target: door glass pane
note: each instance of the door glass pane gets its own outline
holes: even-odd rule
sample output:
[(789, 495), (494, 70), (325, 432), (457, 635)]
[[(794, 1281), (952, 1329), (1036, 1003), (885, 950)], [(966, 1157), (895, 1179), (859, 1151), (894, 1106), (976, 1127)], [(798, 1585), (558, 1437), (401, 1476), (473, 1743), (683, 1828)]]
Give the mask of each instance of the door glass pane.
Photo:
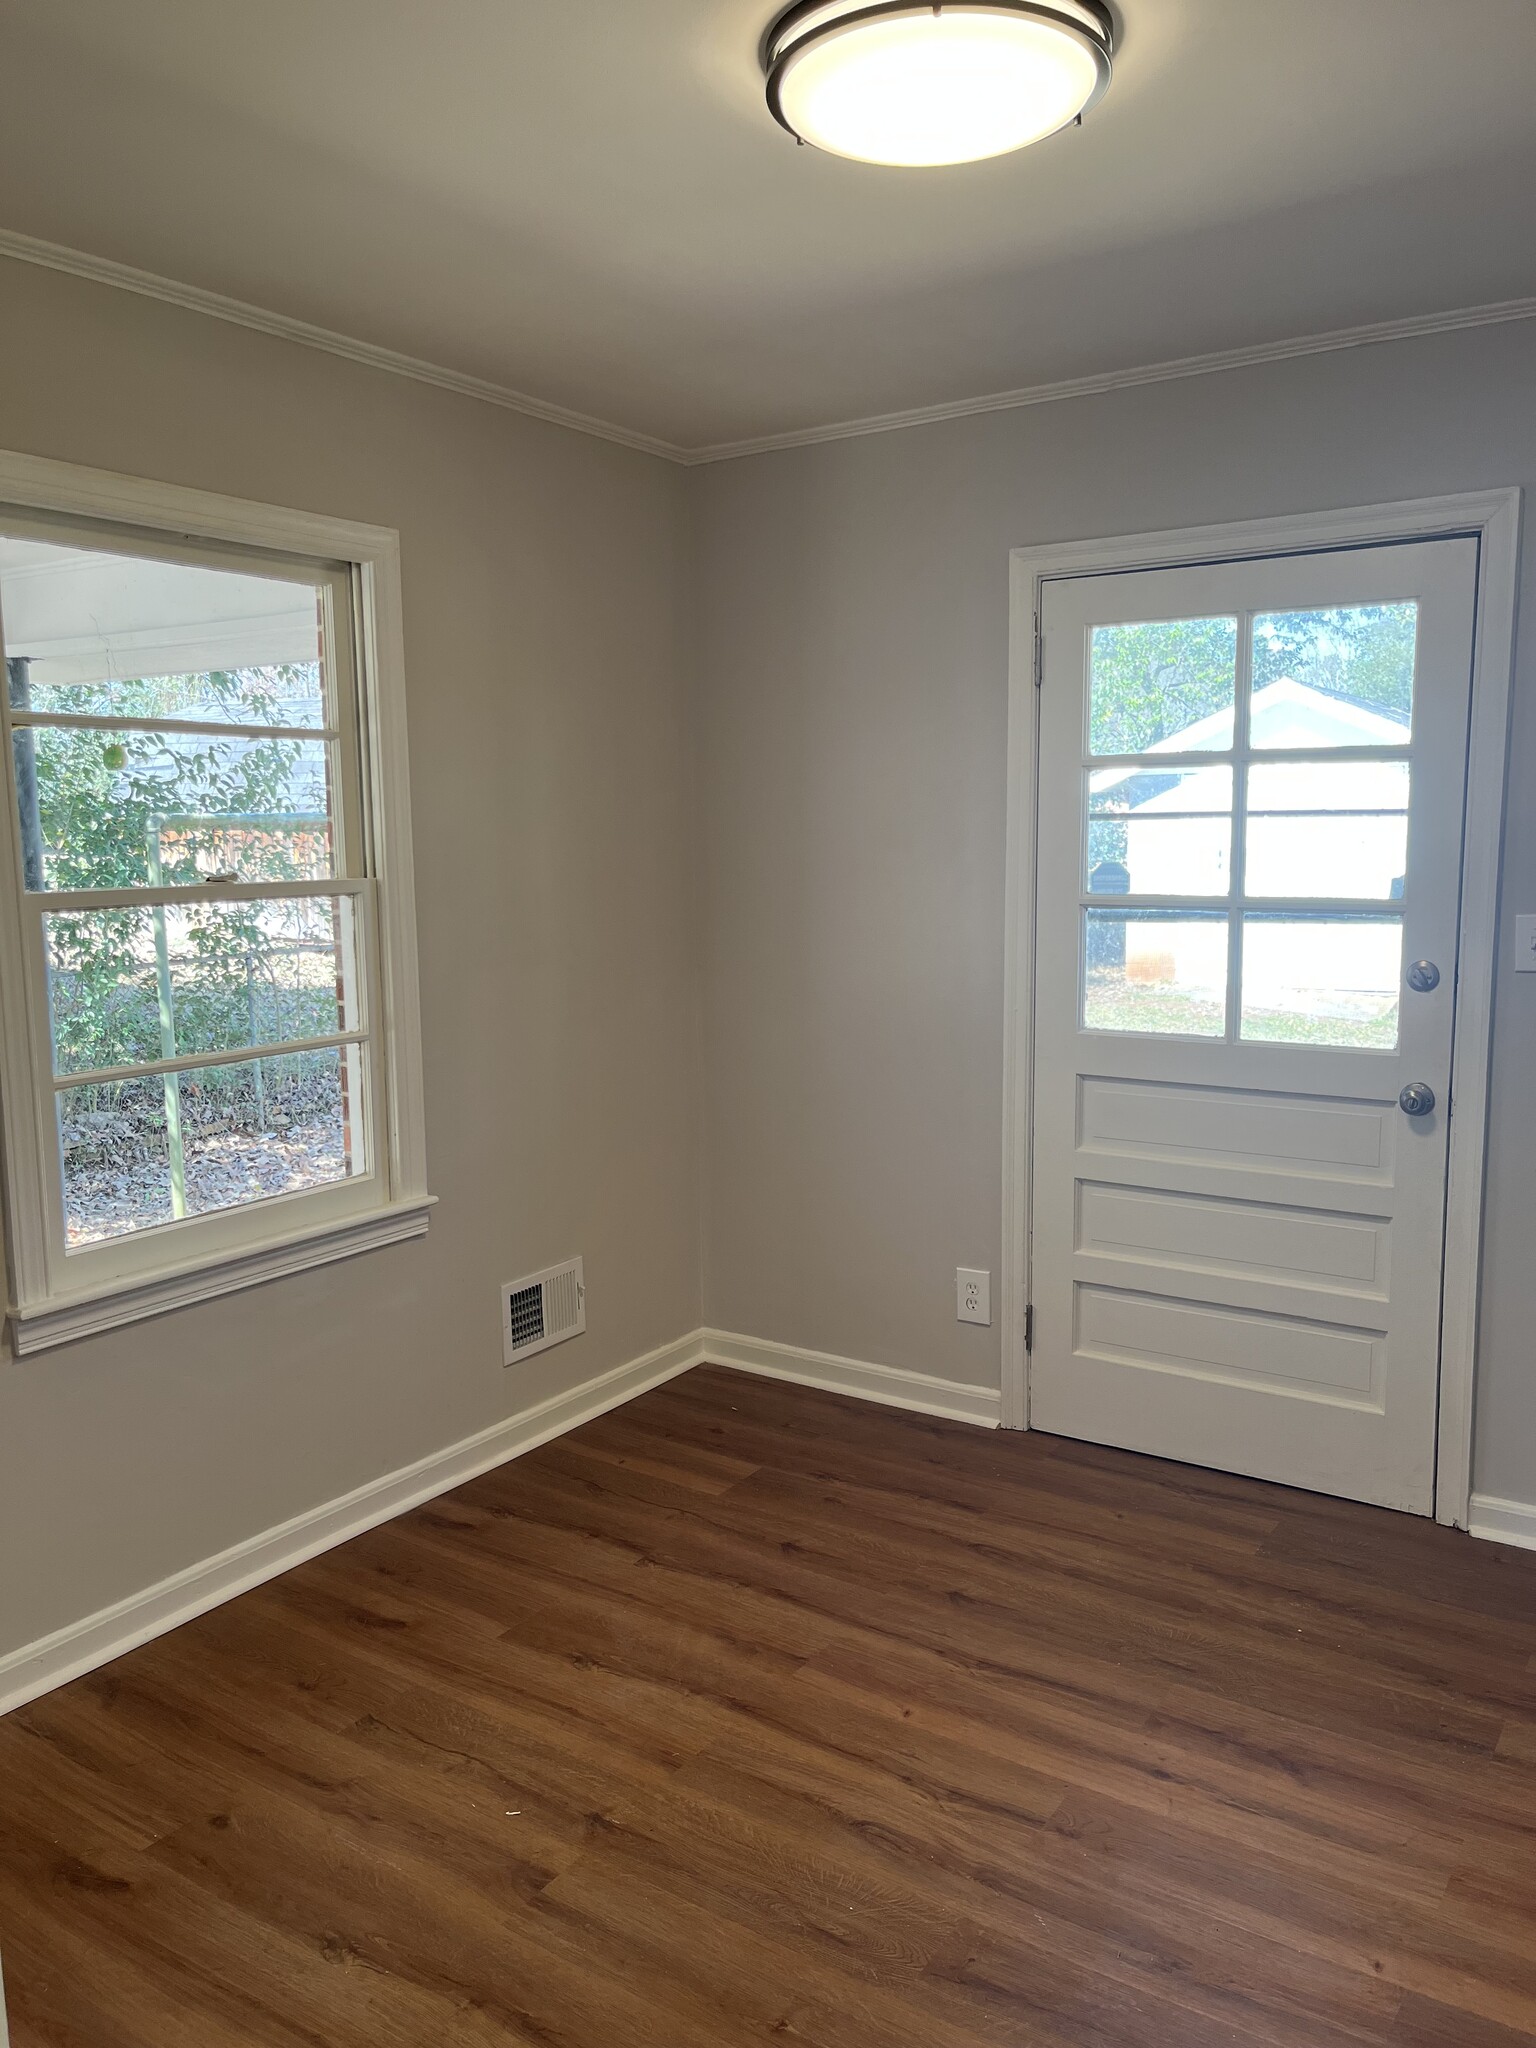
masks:
[(4, 621), (12, 708), (102, 716), (167, 717), (246, 724), (324, 725), (320, 593), (317, 585), (0, 536), (0, 608)]
[(1091, 634), (1089, 752), (1096, 756), (1140, 753), (1155, 748), (1165, 751), (1223, 751), (1232, 747), (1235, 692), (1237, 620), (1231, 616), (1097, 626)]
[(49, 914), (44, 920), (56, 1072), (60, 1075), (269, 1043), (322, 1037), (358, 1028), (352, 899), (298, 898)]
[(1191, 769), (1167, 769), (1149, 765), (1094, 770), (1088, 775), (1090, 816), (1098, 817), (1121, 817), (1144, 812), (1148, 815), (1230, 813), (1232, 806), (1232, 768), (1221, 764)]
[(1225, 1030), (1228, 924), (1225, 913), (1171, 912), (1138, 909), (1116, 910), (1091, 908), (1084, 911), (1082, 1022), (1086, 1030), (1221, 1037)]
[(1290, 762), (1256, 766), (1249, 771), (1245, 890), (1251, 896), (1402, 899), (1406, 866), (1410, 769), (1407, 762), (1370, 760), (1341, 762)]
[(206, 735), (65, 728), (26, 728), (13, 734), (27, 886), (55, 891), (136, 887), (156, 882), (190, 884), (207, 879), (320, 879), (333, 873), (329, 820), (328, 743), (322, 740), (219, 738)]
[(73, 1248), (267, 1198), (341, 1182), (365, 1170), (356, 1111), (362, 1100), (361, 1057), (350, 1047), (280, 1057), (104, 1085), (71, 1087), (59, 1091), (58, 1104), (68, 1246)]
[(1397, 919), (1340, 918), (1326, 914), (1254, 914), (1244, 919), (1241, 1037), (1246, 1040), (1311, 1045), (1394, 1049), (1398, 1041), (1398, 1010), (1402, 963), (1402, 926)]
[(1158, 772), (1148, 768), (1099, 770), (1090, 774), (1086, 888), (1094, 895), (1145, 894), (1169, 896), (1224, 895), (1228, 887), (1231, 830), (1232, 770), (1225, 765), (1195, 770)]
[(1401, 745), (1411, 736), (1418, 606), (1411, 602), (1258, 615), (1254, 620), (1253, 651), (1252, 745), (1255, 749)]

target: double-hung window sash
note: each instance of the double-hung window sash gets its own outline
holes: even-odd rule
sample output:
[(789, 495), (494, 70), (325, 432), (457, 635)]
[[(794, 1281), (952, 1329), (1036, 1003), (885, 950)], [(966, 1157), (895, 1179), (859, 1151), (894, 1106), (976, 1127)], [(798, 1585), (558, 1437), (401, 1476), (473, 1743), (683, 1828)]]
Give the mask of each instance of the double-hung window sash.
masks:
[(374, 890), (368, 861), (353, 578), (346, 567), (20, 517), (0, 521), (0, 621), (6, 669), (3, 709), (32, 1058), (35, 1159), (47, 1212), (39, 1221), (50, 1273), (76, 1272), (87, 1287), (376, 1206), (383, 1113), (373, 1035), (379, 1000)]

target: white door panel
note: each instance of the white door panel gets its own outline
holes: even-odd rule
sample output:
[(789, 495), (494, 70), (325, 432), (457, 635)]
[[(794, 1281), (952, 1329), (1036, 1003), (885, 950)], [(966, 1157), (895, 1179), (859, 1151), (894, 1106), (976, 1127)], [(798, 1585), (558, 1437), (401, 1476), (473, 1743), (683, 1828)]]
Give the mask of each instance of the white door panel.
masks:
[(1211, 1164), (1225, 1171), (1297, 1173), (1356, 1183), (1385, 1184), (1392, 1179), (1396, 1126), (1383, 1107), (1369, 1102), (1204, 1088), (1167, 1082), (1137, 1085), (1103, 1076), (1085, 1075), (1079, 1078), (1082, 1104), (1080, 1145), (1085, 1149)]
[(1079, 1356), (1124, 1362), (1188, 1380), (1238, 1388), (1260, 1385), (1269, 1390), (1345, 1401), (1380, 1412), (1382, 1341), (1373, 1333), (1268, 1314), (1261, 1315), (1084, 1285), (1078, 1291), (1076, 1346)]
[(1229, 1202), (1167, 1192), (1079, 1183), (1078, 1251), (1178, 1268), (1186, 1274), (1235, 1275), (1260, 1287), (1345, 1288), (1366, 1298), (1387, 1299), (1390, 1265), (1390, 1224), (1374, 1218), (1304, 1212), (1251, 1201)]
[[(1030, 1412), (1034, 1426), (1428, 1513), (1432, 1490), (1450, 1066), (1476, 548), (1455, 540), (1056, 581), (1045, 585), (1038, 818)], [(1407, 1116), (1397, 1100), (1407, 1082), (1426, 1082), (1438, 1098), (1432, 1114)], [(1420, 958), (1440, 964), (1440, 986), (1418, 993), (1402, 976)]]

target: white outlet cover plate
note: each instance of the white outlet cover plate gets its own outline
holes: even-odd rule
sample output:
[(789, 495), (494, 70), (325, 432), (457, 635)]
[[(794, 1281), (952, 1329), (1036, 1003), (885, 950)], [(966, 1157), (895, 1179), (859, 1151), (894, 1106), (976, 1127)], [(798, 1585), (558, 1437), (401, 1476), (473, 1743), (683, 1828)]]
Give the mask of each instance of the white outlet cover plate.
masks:
[(956, 1278), (957, 1302), (957, 1320), (987, 1326), (991, 1325), (990, 1292), (990, 1272), (978, 1269), (957, 1269)]
[(1515, 969), (1521, 972), (1536, 972), (1536, 915), (1518, 915), (1515, 919), (1516, 953)]

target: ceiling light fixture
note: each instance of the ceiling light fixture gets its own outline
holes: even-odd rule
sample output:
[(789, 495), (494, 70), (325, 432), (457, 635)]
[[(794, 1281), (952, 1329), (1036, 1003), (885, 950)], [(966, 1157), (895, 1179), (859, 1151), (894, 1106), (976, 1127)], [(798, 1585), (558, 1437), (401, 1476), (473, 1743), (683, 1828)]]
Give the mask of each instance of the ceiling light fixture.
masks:
[(801, 0), (776, 17), (762, 44), (768, 104), (777, 121), (798, 139), (841, 156), (885, 165), (930, 166), (966, 162), (1011, 152), (1069, 125), (1100, 97), (1110, 80), (1114, 24), (1104, 0), (968, 0), (965, 4), (921, 5), (901, 0), (868, 5), (852, 0)]

